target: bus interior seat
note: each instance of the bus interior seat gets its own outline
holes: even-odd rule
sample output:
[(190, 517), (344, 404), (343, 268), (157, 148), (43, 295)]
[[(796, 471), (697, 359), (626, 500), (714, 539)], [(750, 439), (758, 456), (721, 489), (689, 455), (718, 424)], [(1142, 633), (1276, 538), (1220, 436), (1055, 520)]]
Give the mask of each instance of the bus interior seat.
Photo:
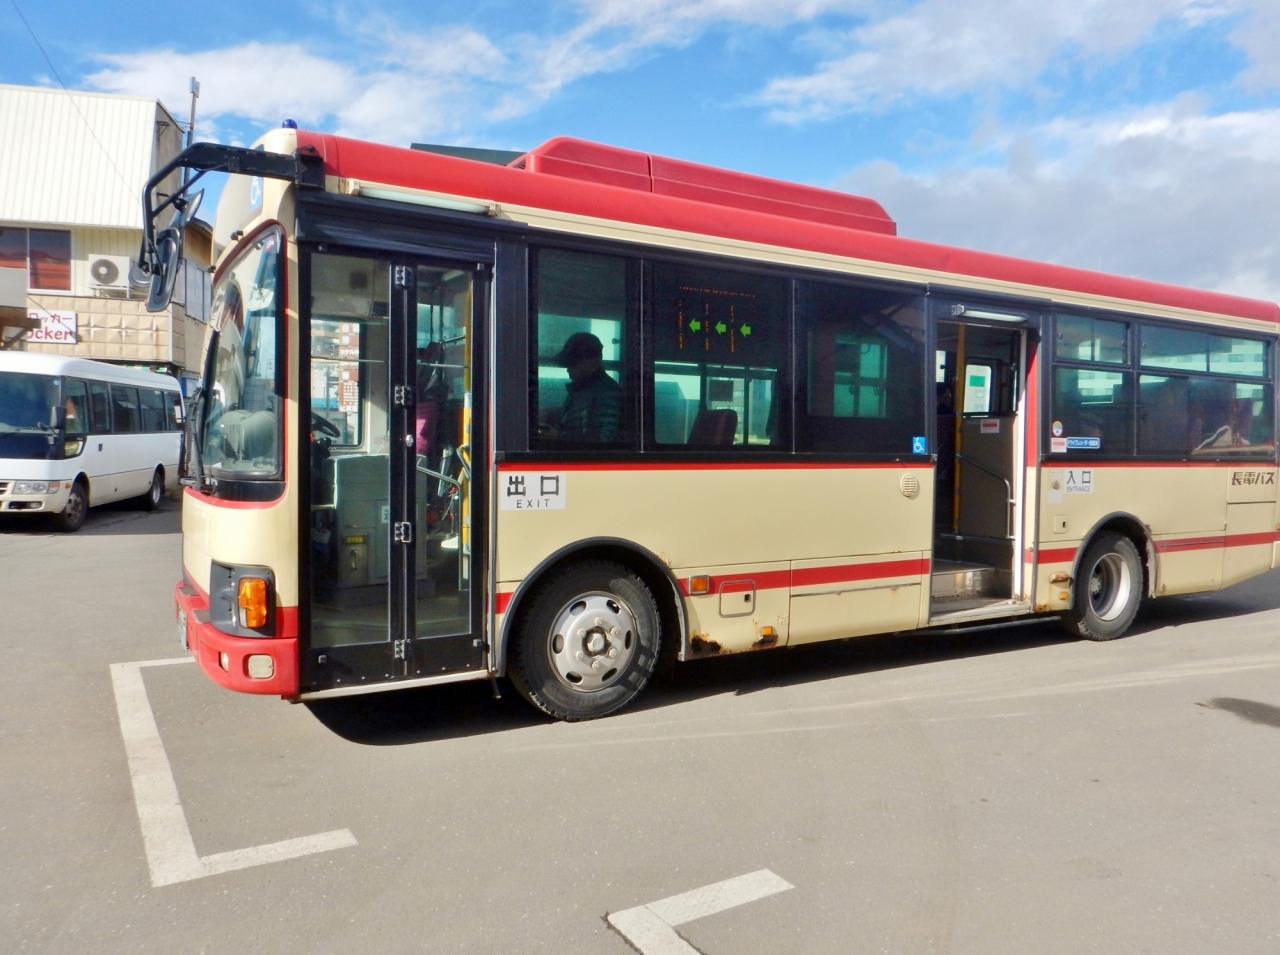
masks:
[(710, 409), (704, 408), (699, 410), (693, 424), (687, 442), (691, 445), (731, 446), (734, 442), (738, 420), (737, 412), (732, 409)]

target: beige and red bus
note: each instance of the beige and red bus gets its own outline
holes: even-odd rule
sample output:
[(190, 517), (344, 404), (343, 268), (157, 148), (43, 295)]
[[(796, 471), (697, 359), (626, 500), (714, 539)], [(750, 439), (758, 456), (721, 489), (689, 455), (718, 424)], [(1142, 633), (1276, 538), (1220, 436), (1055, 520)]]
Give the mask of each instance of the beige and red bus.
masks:
[[(1276, 304), (908, 240), (875, 201), (572, 139), (554, 139), (525, 154), (376, 145), (287, 127), (267, 133), (252, 150), (198, 143), (174, 163), (195, 173), (230, 171), (215, 219), (219, 255), (204, 384), (187, 444), (182, 581), (175, 588), (182, 640), (211, 678), (229, 689), (299, 700), (506, 676), (531, 703), (557, 719), (586, 719), (614, 712), (639, 694), (658, 662), (751, 652), (880, 633), (981, 628), (1053, 614), (1078, 636), (1104, 641), (1125, 633), (1145, 599), (1219, 589), (1277, 566)], [(190, 186), (154, 204), (163, 169), (144, 197), (148, 228), (143, 250), (159, 307), (196, 199)]]

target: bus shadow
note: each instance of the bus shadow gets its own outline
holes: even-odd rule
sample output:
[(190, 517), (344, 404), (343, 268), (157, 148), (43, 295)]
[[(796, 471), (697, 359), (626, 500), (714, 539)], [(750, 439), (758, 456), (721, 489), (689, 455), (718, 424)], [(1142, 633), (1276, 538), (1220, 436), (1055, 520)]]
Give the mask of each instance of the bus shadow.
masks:
[[(958, 635), (868, 636), (844, 641), (687, 662), (656, 675), (628, 712), (654, 710), (728, 692), (743, 695), (764, 690), (940, 661), (1016, 651), (1070, 641), (1070, 637), (1052, 625), (1030, 624), (1020, 627)], [(322, 725), (345, 740), (362, 745), (393, 746), (464, 738), (514, 730), (551, 722), (528, 705), (507, 681), (501, 680), (501, 699), (494, 700), (490, 682), (478, 681), (309, 702), (305, 706)]]
[[(729, 692), (739, 695), (933, 663), (1010, 653), (1076, 641), (1049, 618), (1013, 627), (954, 634), (881, 635), (686, 662), (658, 674), (628, 712), (655, 710)], [(393, 746), (467, 738), (546, 724), (550, 721), (524, 702), (506, 680), (499, 680), (502, 698), (495, 700), (488, 680), (309, 702), (306, 706), (318, 721), (337, 736), (360, 745)], [(1178, 626), (1227, 619), (1280, 608), (1280, 573), (1279, 569), (1220, 592), (1147, 601), (1130, 634), (1136, 636)]]

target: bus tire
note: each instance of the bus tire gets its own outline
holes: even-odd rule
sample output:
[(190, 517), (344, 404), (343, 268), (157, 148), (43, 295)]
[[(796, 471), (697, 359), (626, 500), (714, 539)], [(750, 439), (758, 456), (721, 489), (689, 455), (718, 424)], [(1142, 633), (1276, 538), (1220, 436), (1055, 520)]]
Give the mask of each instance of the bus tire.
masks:
[(1088, 546), (1079, 565), (1079, 572), (1073, 584), (1072, 609), (1062, 618), (1065, 629), (1074, 636), (1096, 641), (1112, 640), (1121, 636), (1130, 628), (1142, 602), (1144, 579), (1142, 562), (1134, 543), (1125, 535), (1109, 532), (1101, 534)]
[(157, 467), (153, 474), (150, 485), (147, 492), (135, 499), (138, 507), (145, 511), (153, 511), (159, 508), (164, 496), (164, 479), (162, 467)]
[(76, 480), (70, 490), (67, 501), (62, 511), (53, 516), (54, 523), (58, 530), (68, 533), (78, 531), (84, 524), (88, 510), (88, 488), (82, 480)]
[(660, 615), (654, 596), (641, 578), (621, 564), (591, 559), (552, 571), (533, 590), (517, 622), (509, 675), (517, 690), (534, 706), (554, 718), (567, 721), (595, 719), (617, 711), (635, 699), (649, 680), (657, 661), (661, 637)]

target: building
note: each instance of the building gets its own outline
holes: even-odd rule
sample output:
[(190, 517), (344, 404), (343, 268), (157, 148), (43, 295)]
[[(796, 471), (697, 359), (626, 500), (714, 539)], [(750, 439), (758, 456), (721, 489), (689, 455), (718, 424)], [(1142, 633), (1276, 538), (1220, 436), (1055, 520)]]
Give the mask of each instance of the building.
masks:
[(159, 101), (143, 97), (67, 91), (52, 88), (0, 85), (0, 304), (0, 348), (59, 353), (159, 371), (184, 379), (184, 389), (198, 379), (209, 309), (211, 229), (197, 219), (187, 231), (186, 263), (172, 304), (165, 312), (149, 313), (145, 307), (148, 277), (135, 269), (142, 233), (141, 193), (146, 180), (183, 148), (183, 129)]

